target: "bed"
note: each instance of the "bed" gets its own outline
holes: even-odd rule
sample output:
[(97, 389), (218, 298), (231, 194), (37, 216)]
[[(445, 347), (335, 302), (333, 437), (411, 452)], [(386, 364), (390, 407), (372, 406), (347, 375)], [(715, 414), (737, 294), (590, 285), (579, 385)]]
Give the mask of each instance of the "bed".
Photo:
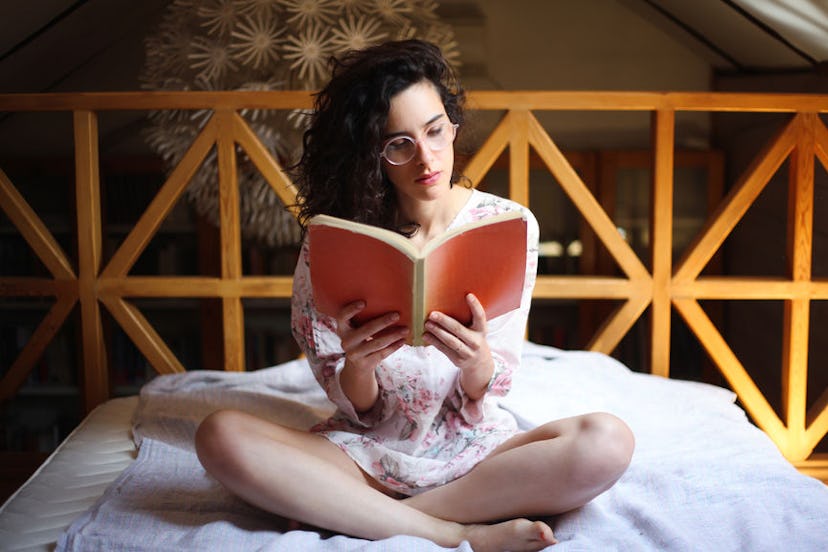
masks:
[[(503, 114), (464, 168), (472, 183), (478, 183), (508, 148), (508, 196), (529, 205), (529, 150), (533, 150), (556, 179), (617, 264), (621, 275), (540, 276), (534, 296), (538, 299), (610, 299), (619, 303), (583, 351), (568, 351), (527, 341), (513, 391), (501, 402), (526, 428), (563, 416), (596, 410), (614, 412), (632, 426), (638, 442), (631, 467), (615, 487), (584, 507), (551, 520), (562, 550), (822, 550), (828, 547), (828, 486), (828, 460), (813, 451), (828, 432), (828, 392), (808, 393), (809, 304), (828, 299), (828, 280), (813, 276), (815, 164), (828, 165), (828, 131), (819, 113), (828, 113), (828, 96), (809, 95), (653, 93), (479, 92), (469, 96), (473, 108)], [(304, 527), (264, 514), (231, 497), (202, 471), (192, 451), (192, 436), (199, 419), (217, 407), (240, 407), (297, 427), (307, 427), (332, 410), (301, 359), (245, 373), (242, 298), (289, 298), (290, 277), (244, 275), (241, 268), (236, 165), (239, 150), (253, 163), (287, 205), (295, 192), (276, 159), (264, 147), (241, 115), (246, 108), (295, 109), (309, 106), (308, 93), (212, 92), (24, 95), (0, 95), (0, 111), (73, 112), (78, 260), (70, 260), (0, 166), (0, 204), (51, 274), (49, 278), (0, 278), (1, 295), (54, 297), (54, 305), (0, 382), (0, 398), (12, 396), (74, 306), (79, 306), (83, 344), (83, 390), (88, 416), (32, 477), (0, 509), (0, 547), (5, 550), (193, 550), (231, 548), (273, 550), (439, 550), (435, 544), (404, 536), (373, 543)], [(547, 110), (620, 110), (652, 113), (652, 260), (647, 267), (622, 239), (610, 217), (534, 115)], [(154, 199), (105, 266), (101, 264), (98, 112), (133, 110), (204, 110), (213, 113)], [(676, 114), (685, 111), (775, 112), (785, 116), (781, 126), (728, 191), (686, 252), (676, 260), (671, 246)], [(210, 150), (216, 152), (220, 200), (221, 275), (214, 277), (132, 275), (129, 270)], [(789, 274), (784, 277), (709, 276), (703, 269), (778, 168), (789, 159)], [(708, 299), (781, 301), (784, 305), (783, 412), (776, 412), (699, 303)], [(183, 366), (132, 301), (142, 297), (205, 297), (220, 300), (225, 371), (205, 371)], [(101, 318), (104, 310), (119, 324), (159, 374), (134, 397), (111, 398)], [(729, 388), (670, 378), (670, 313), (683, 317)], [(609, 355), (645, 310), (650, 317), (647, 373), (634, 372)]]
[[(527, 342), (524, 347), (523, 365), (501, 407), (514, 413), (524, 429), (563, 416), (598, 410), (615, 413), (630, 423), (638, 444), (630, 468), (616, 486), (581, 509), (551, 520), (559, 542), (554, 550), (822, 550), (828, 542), (828, 486), (795, 470), (765, 434), (747, 421), (732, 392), (707, 384), (666, 379), (634, 372), (602, 353), (560, 350)], [(421, 539), (402, 536), (374, 543), (306, 528), (291, 528), (289, 521), (262, 513), (231, 496), (205, 474), (193, 452), (193, 433), (200, 418), (219, 407), (240, 408), (294, 427), (306, 427), (333, 412), (303, 359), (259, 371), (242, 373), (195, 371), (156, 378), (142, 390), (140, 398), (114, 399), (99, 407), (0, 511), (0, 533), (4, 550), (46, 550), (56, 542), (58, 550), (364, 550), (445, 550)]]

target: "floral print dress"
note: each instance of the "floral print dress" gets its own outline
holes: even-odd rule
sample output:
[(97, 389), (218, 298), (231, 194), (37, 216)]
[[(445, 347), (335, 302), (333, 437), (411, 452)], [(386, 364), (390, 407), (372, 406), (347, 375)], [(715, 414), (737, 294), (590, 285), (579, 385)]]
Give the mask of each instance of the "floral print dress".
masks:
[(434, 347), (414, 347), (406, 345), (384, 360), (376, 370), (380, 393), (377, 401), (369, 412), (357, 413), (340, 386), (339, 376), (344, 366), (344, 357), (333, 319), (316, 311), (311, 288), (307, 240), (303, 246), (294, 276), (292, 306), (292, 329), (297, 342), (306, 355), (315, 377), (337, 409), (331, 418), (313, 428), (344, 450), (363, 470), (390, 489), (406, 495), (413, 495), (444, 484), (464, 475), (499, 445), (517, 432), (517, 425), (511, 414), (496, 405), (495, 400), (509, 391), (513, 372), (518, 367), (537, 266), (538, 224), (531, 212), (515, 202), (474, 189), (472, 195), (452, 223), (453, 227), (507, 211), (522, 210), (528, 222), (527, 264), (523, 296), (519, 309), (488, 321), (488, 341), (495, 363), (495, 370), (485, 397), (473, 401), (463, 391), (459, 381), (460, 370)]

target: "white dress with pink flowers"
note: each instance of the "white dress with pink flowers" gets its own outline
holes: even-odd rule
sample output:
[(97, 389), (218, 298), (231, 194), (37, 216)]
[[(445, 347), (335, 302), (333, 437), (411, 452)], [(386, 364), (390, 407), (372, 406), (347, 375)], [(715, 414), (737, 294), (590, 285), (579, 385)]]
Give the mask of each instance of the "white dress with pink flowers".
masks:
[(459, 371), (437, 348), (404, 346), (382, 362), (376, 371), (381, 395), (370, 411), (358, 414), (340, 387), (339, 375), (344, 366), (344, 355), (331, 318), (316, 311), (311, 288), (307, 241), (303, 246), (294, 275), (292, 306), (292, 329), (297, 342), (306, 355), (315, 376), (337, 409), (332, 418), (313, 428), (339, 446), (366, 472), (391, 489), (406, 495), (412, 495), (446, 483), (464, 475), (501, 443), (518, 431), (513, 415), (495, 405), (494, 397), (505, 395), (510, 390), (512, 374), (518, 368), (537, 264), (538, 225), (531, 211), (512, 201), (474, 189), (469, 200), (452, 223), (453, 227), (507, 211), (522, 210), (528, 221), (527, 263), (524, 291), (520, 309), (488, 321), (488, 341), (495, 363), (495, 371), (484, 399), (470, 400), (459, 384)]

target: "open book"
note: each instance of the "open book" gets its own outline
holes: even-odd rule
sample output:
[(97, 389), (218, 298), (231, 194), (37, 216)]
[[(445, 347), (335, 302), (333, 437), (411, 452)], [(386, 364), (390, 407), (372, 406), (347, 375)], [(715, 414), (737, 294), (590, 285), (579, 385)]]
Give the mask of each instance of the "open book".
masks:
[(485, 309), (488, 320), (520, 307), (526, 269), (527, 223), (520, 212), (515, 211), (493, 216), (458, 227), (431, 241), (420, 251), (403, 236), (395, 232), (326, 215), (316, 215), (309, 223), (311, 281), (316, 305), (320, 312), (334, 316), (347, 304), (359, 300), (366, 301), (366, 307), (353, 321), (358, 324), (388, 312), (399, 312), (401, 325), (410, 327), (408, 344), (421, 345), (425, 319), (433, 311), (440, 311), (466, 324), (471, 324), (471, 312), (465, 298), (468, 293), (475, 294)]

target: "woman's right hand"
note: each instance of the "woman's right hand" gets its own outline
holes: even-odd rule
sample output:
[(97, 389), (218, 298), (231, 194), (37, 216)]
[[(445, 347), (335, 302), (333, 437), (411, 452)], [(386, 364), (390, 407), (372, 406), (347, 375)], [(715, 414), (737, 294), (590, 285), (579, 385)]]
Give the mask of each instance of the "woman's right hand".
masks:
[(336, 316), (336, 331), (341, 341), (341, 345), (345, 355), (345, 366), (340, 376), (340, 385), (358, 412), (364, 412), (372, 407), (378, 397), (378, 387), (374, 371), (380, 362), (402, 347), (409, 330), (407, 327), (396, 325), (399, 320), (398, 312), (387, 313), (356, 326), (352, 322), (353, 318), (365, 308), (365, 301), (358, 301), (347, 305)]

